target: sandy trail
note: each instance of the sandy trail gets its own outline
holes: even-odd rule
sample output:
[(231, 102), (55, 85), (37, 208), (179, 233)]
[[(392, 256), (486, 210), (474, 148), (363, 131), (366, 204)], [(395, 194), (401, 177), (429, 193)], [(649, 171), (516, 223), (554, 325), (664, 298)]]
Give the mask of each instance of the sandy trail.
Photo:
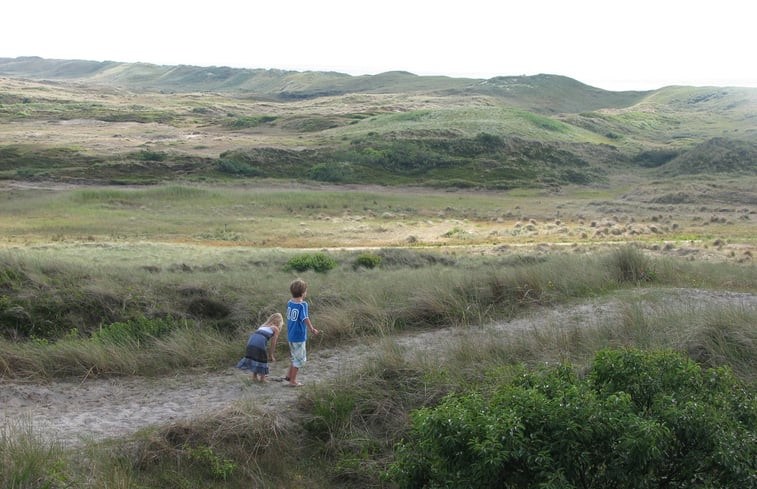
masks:
[[(130, 378), (90, 379), (82, 381), (57, 381), (46, 384), (37, 384), (0, 380), (0, 432), (31, 428), (34, 433), (72, 445), (89, 440), (99, 440), (129, 435), (146, 427), (190, 419), (221, 410), (240, 400), (250, 400), (263, 410), (280, 409), (294, 401), (300, 389), (286, 387), (285, 383), (273, 381), (265, 385), (251, 382), (248, 375), (231, 366), (221, 372), (184, 373), (169, 377), (153, 378), (134, 377)], [(498, 334), (517, 333), (545, 327), (555, 328), (579, 325), (589, 327), (616, 321), (621, 313), (623, 301), (610, 298), (599, 300), (594, 299), (577, 304), (534, 310), (517, 319), (476, 328), (477, 334), (488, 331)], [(331, 349), (320, 349), (311, 341), (308, 365), (303, 368), (299, 379), (308, 384), (327, 381), (356, 368), (374, 353), (379, 345), (377, 341)], [(682, 289), (664, 289), (664, 301), (700, 305), (705, 302), (737, 304), (757, 309), (757, 294)], [(449, 330), (443, 329), (400, 336), (393, 339), (410, 356), (423, 352), (434, 354), (444, 350), (449, 342)], [(281, 358), (272, 365), (271, 377), (282, 377), (288, 365), (287, 358)], [(641, 288), (639, 296), (650, 291)], [(238, 359), (230, 359), (230, 365), (235, 364)], [(660, 305), (659, 297), (654, 303)]]

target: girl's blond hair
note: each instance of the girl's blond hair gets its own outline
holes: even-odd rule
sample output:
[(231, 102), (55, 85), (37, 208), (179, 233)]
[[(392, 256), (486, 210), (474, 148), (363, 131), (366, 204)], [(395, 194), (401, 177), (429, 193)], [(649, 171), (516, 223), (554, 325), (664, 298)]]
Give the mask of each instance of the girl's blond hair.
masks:
[(283, 318), (282, 314), (278, 313), (274, 313), (269, 316), (269, 317), (263, 325), (264, 326), (274, 326), (280, 329), (283, 324)]

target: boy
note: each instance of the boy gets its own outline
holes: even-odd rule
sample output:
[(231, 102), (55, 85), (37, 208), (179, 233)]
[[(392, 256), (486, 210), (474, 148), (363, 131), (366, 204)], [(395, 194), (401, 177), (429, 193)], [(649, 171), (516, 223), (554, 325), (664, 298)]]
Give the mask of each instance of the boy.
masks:
[(307, 283), (300, 279), (296, 279), (290, 285), (290, 290), (292, 298), (287, 305), (287, 333), (291, 356), (291, 362), (286, 379), (290, 387), (298, 387), (304, 384), (297, 382), (296, 378), (299, 370), (307, 360), (306, 355), (306, 350), (307, 332), (310, 331), (315, 335), (319, 335), (319, 331), (313, 327), (308, 314), (308, 304), (304, 300), (307, 293)]

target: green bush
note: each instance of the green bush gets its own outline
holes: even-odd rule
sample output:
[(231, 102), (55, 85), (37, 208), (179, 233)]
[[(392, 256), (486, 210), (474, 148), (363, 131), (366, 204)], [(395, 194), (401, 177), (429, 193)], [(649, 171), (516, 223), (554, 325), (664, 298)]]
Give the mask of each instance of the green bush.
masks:
[(380, 265), (382, 259), (381, 256), (371, 253), (365, 253), (358, 256), (355, 260), (354, 264), (354, 268), (358, 268), (362, 267), (372, 269)]
[(310, 254), (304, 254), (298, 255), (290, 259), (285, 266), (285, 270), (294, 270), (300, 272), (306, 271), (311, 269), (317, 272), (326, 272), (336, 267), (337, 263), (333, 258), (323, 253), (314, 253)]
[(757, 402), (754, 395), (726, 369), (703, 370), (691, 360), (673, 352), (644, 352), (636, 350), (605, 350), (598, 353), (587, 377), (581, 378), (571, 366), (562, 365), (535, 372), (520, 372), (514, 380), (493, 388), (492, 394), (473, 393), (449, 397), (438, 406), (415, 411), (408, 439), (396, 447), (396, 461), (388, 472), (400, 488), (446, 487), (571, 488), (630, 488), (757, 487)]

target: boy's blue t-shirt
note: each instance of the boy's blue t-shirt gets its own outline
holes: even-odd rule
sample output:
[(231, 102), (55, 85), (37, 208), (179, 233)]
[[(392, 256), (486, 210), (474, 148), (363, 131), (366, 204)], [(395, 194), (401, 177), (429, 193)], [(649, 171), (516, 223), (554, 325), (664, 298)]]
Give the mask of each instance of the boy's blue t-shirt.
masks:
[(308, 318), (308, 304), (305, 302), (295, 302), (290, 300), (287, 305), (287, 334), (289, 342), (305, 342), (307, 339), (307, 326), (304, 322), (304, 319)]

